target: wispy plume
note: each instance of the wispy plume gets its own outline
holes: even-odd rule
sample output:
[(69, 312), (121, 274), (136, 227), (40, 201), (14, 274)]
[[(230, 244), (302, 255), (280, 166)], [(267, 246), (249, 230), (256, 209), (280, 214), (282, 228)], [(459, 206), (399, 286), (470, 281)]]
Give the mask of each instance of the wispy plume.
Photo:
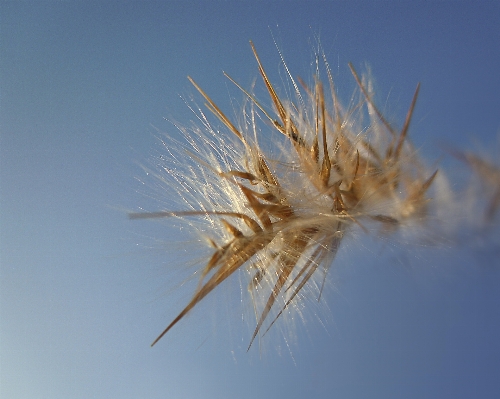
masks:
[[(269, 78), (253, 44), (251, 43), (258, 69), (272, 105), (272, 111), (228, 76), (248, 98), (239, 123), (233, 122), (211, 99), (193, 79), (188, 78), (204, 99), (206, 107), (221, 123), (225, 131), (217, 131), (204, 110), (196, 109), (199, 126), (191, 129), (179, 126), (186, 139), (185, 143), (164, 143), (171, 167), (164, 166), (155, 174), (184, 205), (185, 209), (170, 209), (130, 214), (131, 219), (173, 217), (187, 220), (195, 230), (197, 225), (189, 220), (200, 218), (207, 227), (203, 233), (214, 250), (200, 273), (199, 284), (192, 298), (152, 344), (156, 343), (210, 293), (236, 272), (243, 271), (248, 275), (248, 285), (256, 315), (255, 328), (248, 347), (277, 321), (286, 309), (301, 300), (308, 286), (313, 286), (320, 297), (327, 271), (335, 261), (338, 250), (354, 228), (365, 234), (389, 236), (407, 229), (417, 228), (425, 232), (437, 220), (440, 190), (429, 193), (438, 180), (446, 181), (439, 170), (427, 167), (409, 140), (409, 131), (419, 91), (417, 84), (402, 126), (398, 128), (388, 121), (375, 103), (372, 81), (369, 76), (360, 76), (353, 66), (349, 64), (356, 90), (347, 107), (339, 100), (333, 78), (324, 55), (318, 54), (325, 71), (326, 79), (322, 82), (318, 72), (310, 86), (288, 73), (294, 98), (281, 98)], [(485, 218), (493, 218), (500, 206), (499, 169), (470, 154), (459, 155), (491, 189), (491, 199), (485, 212)], [(266, 142), (265, 151), (259, 142)]]

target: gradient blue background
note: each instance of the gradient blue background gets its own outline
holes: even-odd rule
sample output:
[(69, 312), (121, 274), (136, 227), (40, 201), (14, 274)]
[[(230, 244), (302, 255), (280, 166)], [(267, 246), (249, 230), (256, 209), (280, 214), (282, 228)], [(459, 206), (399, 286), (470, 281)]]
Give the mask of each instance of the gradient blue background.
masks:
[[(324, 326), (314, 319), (298, 329), (291, 356), (278, 337), (270, 337), (246, 352), (250, 331), (237, 315), (241, 304), (217, 310), (210, 299), (153, 348), (148, 345), (177, 313), (192, 291), (172, 288), (175, 267), (182, 268), (189, 256), (167, 244), (180, 233), (167, 223), (128, 220), (125, 211), (154, 206), (136, 176), (147, 182), (141, 167), (155, 151), (157, 130), (178, 134), (162, 117), (172, 117), (187, 124), (194, 117), (181, 99), (195, 92), (185, 77), (190, 75), (230, 114), (230, 96), (241, 97), (221, 74), (223, 69), (247, 88), (259, 74), (247, 41), (252, 38), (271, 77), (279, 86), (281, 69), (273, 35), (294, 75), (308, 76), (312, 70), (314, 35), (319, 36), (342, 93), (348, 94), (355, 85), (345, 65), (350, 61), (360, 70), (368, 63), (377, 82), (378, 101), (394, 120), (402, 121), (417, 82), (422, 86), (411, 132), (413, 140), (432, 160), (441, 156), (443, 146), (497, 150), (500, 124), (500, 7), (497, 2), (322, 2), (314, 1), (228, 2), (0, 2), (0, 8), (0, 396), (4, 398), (251, 398), (259, 397), (316, 398), (496, 398), (500, 393), (500, 262), (489, 245), (439, 251), (427, 248), (406, 253), (395, 248), (364, 242), (346, 244), (330, 277), (334, 287), (322, 296), (331, 309), (325, 314), (313, 306), (310, 311), (325, 320)], [(453, 170), (463, 171), (457, 162), (443, 161)]]

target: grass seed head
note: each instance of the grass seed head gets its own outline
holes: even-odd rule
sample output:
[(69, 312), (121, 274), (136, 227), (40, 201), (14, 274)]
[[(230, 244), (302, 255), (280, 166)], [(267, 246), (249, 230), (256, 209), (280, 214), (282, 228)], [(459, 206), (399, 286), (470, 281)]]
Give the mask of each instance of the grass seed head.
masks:
[[(438, 172), (426, 169), (408, 139), (408, 133), (419, 90), (417, 86), (402, 128), (397, 130), (387, 121), (375, 104), (371, 80), (359, 76), (351, 64), (351, 71), (358, 90), (351, 105), (345, 109), (337, 97), (333, 79), (325, 60), (329, 91), (326, 96), (324, 86), (317, 75), (312, 86), (289, 76), (295, 90), (295, 100), (280, 98), (269, 78), (255, 48), (251, 43), (260, 74), (269, 96), (273, 111), (269, 111), (251, 94), (242, 89), (248, 100), (241, 128), (230, 120), (193, 79), (189, 79), (204, 99), (207, 109), (218, 118), (230, 136), (214, 129), (202, 109), (198, 117), (203, 127), (190, 130), (180, 127), (186, 136), (188, 159), (178, 159), (179, 149), (168, 148), (168, 153), (181, 169), (165, 168), (169, 181), (174, 183), (176, 193), (184, 202), (186, 210), (131, 214), (132, 218), (166, 217), (201, 218), (211, 226), (209, 243), (215, 248), (201, 273), (198, 287), (190, 301), (152, 344), (153, 345), (212, 291), (237, 271), (244, 270), (249, 274), (248, 287), (254, 303), (256, 325), (248, 348), (260, 333), (265, 333), (292, 303), (300, 299), (306, 286), (315, 280), (320, 295), (323, 278), (347, 233), (354, 228), (370, 233), (375, 227), (376, 234), (391, 234), (409, 222), (425, 223), (428, 215), (429, 198), (428, 192)], [(271, 130), (278, 132), (284, 140), (272, 143), (273, 157), (260, 147), (258, 140), (269, 140)], [(264, 127), (256, 125), (259, 118), (267, 122)]]

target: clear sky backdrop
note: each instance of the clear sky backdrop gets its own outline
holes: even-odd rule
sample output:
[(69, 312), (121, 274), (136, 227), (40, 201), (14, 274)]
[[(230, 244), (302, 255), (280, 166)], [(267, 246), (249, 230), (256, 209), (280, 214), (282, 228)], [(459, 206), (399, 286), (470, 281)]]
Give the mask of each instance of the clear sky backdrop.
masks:
[[(19, 2), (1, 2), (0, 7), (0, 392), (1, 398), (241, 398), (272, 397), (301, 398), (497, 398), (500, 391), (500, 263), (492, 248), (435, 251), (430, 247), (405, 253), (395, 247), (358, 243), (345, 244), (329, 277), (330, 287), (322, 298), (330, 310), (312, 304), (307, 325), (298, 327), (290, 351), (278, 334), (268, 336), (246, 353), (252, 326), (241, 321), (241, 304), (224, 301), (224, 293), (216, 293), (171, 331), (155, 348), (148, 346), (190, 298), (191, 289), (177, 288), (176, 269), (184, 270), (192, 252), (190, 246), (168, 244), (180, 233), (171, 224), (128, 220), (126, 211), (152, 206), (136, 176), (148, 183), (141, 167), (157, 149), (157, 130), (174, 135), (178, 134), (163, 116), (188, 124), (194, 118), (181, 98), (196, 93), (185, 77), (190, 74), (225, 111), (232, 112), (231, 97), (242, 98), (221, 74), (225, 70), (246, 88), (259, 76), (248, 42), (252, 38), (272, 79), (280, 86), (283, 73), (273, 36), (294, 75), (308, 76), (312, 71), (315, 37), (319, 37), (342, 93), (349, 93), (355, 86), (346, 65), (350, 60), (360, 71), (368, 63), (375, 78), (379, 103), (395, 121), (402, 121), (418, 81), (422, 86), (411, 130), (413, 141), (433, 161), (440, 157), (447, 146), (497, 151), (500, 122), (500, 6), (498, 2), (367, 2), (305, 1)], [(460, 164), (443, 160), (452, 169), (460, 170)]]

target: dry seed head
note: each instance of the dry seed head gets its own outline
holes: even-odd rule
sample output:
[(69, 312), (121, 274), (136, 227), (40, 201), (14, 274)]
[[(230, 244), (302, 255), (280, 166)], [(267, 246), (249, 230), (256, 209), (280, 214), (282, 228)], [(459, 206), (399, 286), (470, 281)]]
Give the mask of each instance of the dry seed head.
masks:
[[(344, 108), (337, 98), (333, 80), (325, 60), (331, 98), (327, 99), (323, 85), (317, 76), (311, 88), (299, 79), (300, 86), (289, 76), (295, 89), (296, 101), (281, 99), (269, 79), (254, 47), (251, 43), (261, 76), (269, 94), (274, 113), (270, 113), (257, 99), (243, 89), (248, 101), (242, 128), (236, 126), (190, 77), (193, 84), (205, 100), (207, 109), (218, 118), (229, 132), (229, 136), (214, 129), (202, 109), (198, 110), (203, 129), (182, 130), (189, 145), (189, 159), (178, 160), (169, 147), (168, 152), (183, 167), (182, 172), (175, 168), (164, 169), (187, 210), (132, 214), (132, 218), (175, 216), (183, 218), (200, 217), (212, 227), (210, 242), (216, 247), (201, 273), (199, 285), (191, 300), (155, 341), (153, 345), (212, 291), (237, 271), (243, 270), (249, 273), (248, 286), (254, 302), (256, 325), (249, 348), (258, 334), (267, 331), (289, 306), (299, 299), (307, 285), (314, 283), (321, 292), (323, 276), (333, 261), (342, 241), (350, 229), (357, 228), (367, 232), (375, 225), (378, 233), (392, 233), (411, 220), (425, 223), (428, 212), (428, 191), (438, 171), (429, 172), (422, 164), (408, 140), (408, 131), (418, 93), (417, 87), (402, 129), (393, 128), (374, 104), (371, 81), (360, 77), (350, 64), (351, 71), (359, 90), (350, 107)], [(273, 144), (273, 159), (260, 148), (257, 138), (269, 140), (271, 129), (279, 132), (284, 140)], [(259, 118), (267, 122), (263, 128), (256, 125)]]

